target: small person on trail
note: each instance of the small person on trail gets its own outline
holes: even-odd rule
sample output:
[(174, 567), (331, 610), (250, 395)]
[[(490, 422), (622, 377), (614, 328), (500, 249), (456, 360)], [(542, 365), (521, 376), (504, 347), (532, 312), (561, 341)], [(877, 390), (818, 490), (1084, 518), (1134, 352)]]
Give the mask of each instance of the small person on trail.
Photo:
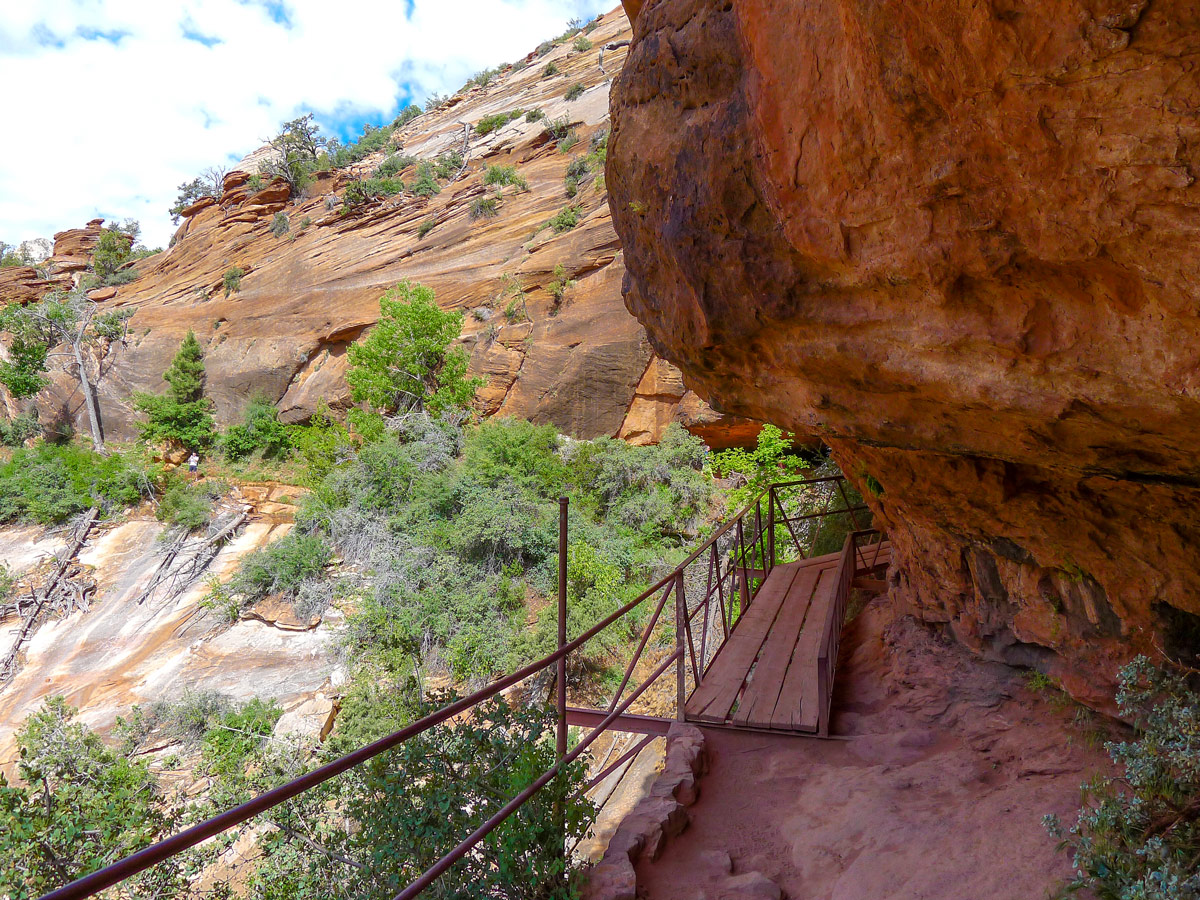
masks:
[(194, 451), (193, 451), (187, 460), (189, 473), (193, 475), (197, 473), (199, 460), (198, 454)]

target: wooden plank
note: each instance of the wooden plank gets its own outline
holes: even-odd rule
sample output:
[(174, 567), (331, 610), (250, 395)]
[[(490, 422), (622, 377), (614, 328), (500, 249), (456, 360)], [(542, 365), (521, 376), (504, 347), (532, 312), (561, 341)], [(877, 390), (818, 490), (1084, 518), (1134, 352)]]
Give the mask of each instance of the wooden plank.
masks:
[(766, 637), (778, 613), (788, 589), (797, 574), (797, 566), (781, 565), (774, 570), (761, 587), (754, 602), (717, 653), (699, 685), (688, 702), (685, 711), (688, 717), (706, 721), (724, 722)]
[(811, 603), (813, 591), (820, 576), (820, 568), (809, 567), (801, 570), (789, 590), (777, 619), (769, 631), (751, 680), (733, 719), (733, 723), (764, 728), (770, 727), (773, 715), (794, 650)]
[(822, 570), (820, 579), (813, 593), (813, 599), (786, 673), (772, 720), (773, 727), (791, 730), (816, 731), (818, 719), (819, 701), (817, 694), (817, 661), (824, 623), (836, 591), (836, 570)]

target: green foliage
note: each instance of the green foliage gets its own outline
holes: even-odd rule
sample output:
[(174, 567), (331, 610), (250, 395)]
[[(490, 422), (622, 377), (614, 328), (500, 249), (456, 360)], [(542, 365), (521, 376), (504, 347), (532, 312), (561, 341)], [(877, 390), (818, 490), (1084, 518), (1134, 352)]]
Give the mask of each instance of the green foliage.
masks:
[(449, 151), (438, 156), (434, 165), (434, 171), (437, 177), (443, 180), (453, 178), (463, 167), (465, 163), (464, 157), (457, 151)]
[[(0, 894), (14, 899), (35, 897), (93, 871), (149, 844), (167, 824), (158, 789), (145, 762), (135, 761), (106, 747), (95, 734), (73, 719), (77, 712), (60, 697), (53, 697), (25, 721), (16, 739), (21, 754), (17, 765), (17, 782), (11, 783), (0, 773), (0, 851), (6, 864), (0, 867)], [(159, 880), (155, 887), (163, 887), (170, 874), (161, 870), (144, 876), (144, 880)]]
[(217, 198), (221, 194), (226, 173), (225, 169), (220, 166), (206, 168), (201, 176), (179, 185), (179, 193), (175, 202), (169, 211), (175, 224), (179, 222), (183, 210), (202, 198), (207, 197)]
[(713, 454), (711, 461), (712, 469), (723, 477), (736, 479), (737, 485), (728, 495), (730, 512), (737, 512), (756, 497), (772, 483), (796, 475), (809, 467), (808, 461), (792, 453), (795, 436), (767, 423), (760, 432), (754, 449), (733, 448)]
[(102, 281), (115, 275), (118, 269), (128, 261), (132, 251), (135, 236), (129, 232), (133, 229), (119, 227), (114, 224), (102, 230), (93, 255), (93, 272)]
[(582, 96), (585, 91), (585, 86), (581, 83), (577, 82), (570, 87), (569, 87), (564, 96), (566, 101), (570, 102), (575, 100)]
[(342, 194), (343, 211), (352, 209), (368, 201), (383, 197), (393, 196), (404, 191), (405, 187), (404, 182), (398, 178), (384, 177), (380, 178), (361, 179), (348, 185)]
[(475, 199), (470, 206), (470, 216), (471, 220), (493, 217), (499, 214), (498, 199), (494, 196), (484, 196)]
[(241, 596), (245, 602), (254, 602), (275, 592), (294, 598), (305, 582), (322, 574), (332, 556), (330, 548), (319, 535), (303, 533), (300, 529), (294, 529), (281, 539), (246, 556), (229, 586), (230, 591)]
[(551, 61), (544, 68), (542, 74), (543, 77), (551, 77), (559, 73), (559, 68), (555, 62)]
[(431, 216), (421, 221), (419, 225), (417, 231), (418, 238), (423, 238), (429, 234), (437, 224), (436, 218)]
[(0, 464), (0, 522), (29, 521), (47, 524), (61, 523), (95, 505), (107, 513), (136, 503), (151, 486), (144, 471), (130, 458), (118, 453), (103, 455), (76, 445), (41, 443), (31, 448), (16, 448), (8, 461)]
[(323, 399), (318, 402), (317, 410), (306, 424), (293, 426), (289, 430), (289, 441), (298, 457), (304, 462), (309, 479), (322, 480), (344, 457), (348, 457), (352, 446), (352, 440), (346, 427), (332, 418), (328, 407)]
[(375, 171), (375, 179), (385, 179), (393, 177), (408, 168), (416, 164), (417, 160), (413, 157), (405, 155), (394, 154), (387, 157)]
[(1121, 671), (1116, 699), (1121, 714), (1135, 721), (1140, 732), (1135, 740), (1107, 744), (1111, 758), (1124, 771), (1123, 777), (1099, 777), (1082, 787), (1085, 803), (1075, 824), (1065, 831), (1054, 815), (1044, 819), (1048, 830), (1073, 852), (1075, 878), (1066, 893), (1089, 889), (1102, 900), (1198, 900), (1200, 894), (1200, 754), (1200, 694), (1189, 688), (1186, 678), (1158, 668), (1140, 656)]
[(544, 111), (539, 108), (535, 108), (528, 111), (525, 115), (526, 122), (533, 123), (546, 119)]
[(426, 161), (419, 164), (417, 171), (417, 176), (411, 187), (412, 192), (418, 196), (429, 197), (441, 192), (435, 176), (433, 166), (430, 162)]
[(563, 233), (574, 228), (578, 223), (582, 216), (582, 211), (581, 207), (574, 205), (568, 205), (560, 210), (547, 224), (557, 233)]
[(400, 128), (407, 124), (422, 114), (422, 108), (415, 104), (409, 104), (399, 113), (392, 123), (392, 127), (396, 129)]
[(484, 174), (483, 181), (484, 185), (514, 186), (521, 190), (528, 190), (528, 184), (525, 178), (520, 175), (515, 166), (489, 165)]
[(272, 234), (276, 237), (281, 237), (288, 233), (290, 226), (289, 220), (287, 214), (281, 211), (275, 214), (272, 221), (270, 229)]
[(566, 291), (575, 286), (575, 281), (569, 278), (564, 266), (560, 264), (556, 264), (553, 272), (554, 277), (547, 285), (547, 289), (554, 299), (556, 308), (561, 305), (565, 297)]
[(469, 78), (463, 88), (468, 88), (472, 86), (487, 87), (502, 71), (501, 67), (482, 70)]
[(16, 583), (17, 577), (10, 569), (6, 563), (0, 562), (0, 603), (7, 601), (13, 590)]
[(381, 413), (427, 408), (436, 413), (449, 409), (468, 408), (481, 381), (464, 377), (469, 359), (462, 348), (449, 349), (461, 332), (462, 313), (441, 310), (436, 304), (432, 289), (405, 280), (388, 291), (380, 300), (380, 320), (367, 336), (350, 346), (347, 379), (353, 400)]
[(28, 411), (20, 414), (8, 421), (0, 421), (0, 444), (12, 447), (21, 446), (27, 441), (41, 434), (42, 428), (39, 421), (36, 406)]
[(276, 152), (259, 166), (264, 174), (281, 178), (288, 184), (293, 194), (299, 194), (307, 184), (311, 174), (317, 167), (319, 153), (326, 147), (327, 143), (312, 115), (309, 113), (283, 124), (278, 134), (269, 143)]
[(230, 427), (220, 439), (220, 448), (228, 460), (238, 460), (259, 452), (264, 459), (283, 459), (290, 453), (292, 445), (291, 431), (278, 419), (278, 410), (269, 399), (261, 395), (255, 395), (249, 402), (243, 415), (243, 422)]
[(204, 367), (202, 351), (194, 333), (189, 330), (170, 366), (162, 376), (169, 386), (167, 393), (160, 395), (140, 393), (134, 395), (134, 407), (148, 417), (147, 421), (140, 429), (142, 439), (152, 444), (174, 442), (194, 451), (209, 446), (215, 435), (215, 426), (211, 413), (211, 402), (203, 396)]
[(224, 296), (229, 297), (232, 293), (240, 291), (241, 281), (246, 272), (240, 267), (235, 266), (226, 270), (223, 277)]
[(172, 525), (190, 531), (207, 526), (211, 519), (213, 510), (211, 497), (205, 486), (189, 484), (177, 478), (172, 480), (162, 495), (156, 514), (158, 519)]
[(582, 35), (578, 35), (573, 43), (573, 49), (578, 53), (586, 52), (592, 49), (593, 45), (591, 41)]
[(501, 128), (525, 114), (525, 110), (519, 108), (504, 112), (488, 115), (480, 119), (474, 127), (474, 132), (482, 137)]
[(865, 473), (863, 477), (864, 483), (869, 492), (876, 498), (881, 497), (884, 493), (884, 487), (874, 476), (869, 473)]

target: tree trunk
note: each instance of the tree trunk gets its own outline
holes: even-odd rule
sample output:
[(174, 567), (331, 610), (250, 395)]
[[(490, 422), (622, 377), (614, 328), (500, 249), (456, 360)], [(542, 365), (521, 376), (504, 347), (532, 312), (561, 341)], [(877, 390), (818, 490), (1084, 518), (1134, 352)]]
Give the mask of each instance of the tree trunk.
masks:
[(72, 348), (78, 368), (80, 384), (85, 401), (94, 448), (96, 452), (104, 452), (104, 444), (100, 424), (98, 405), (87, 372), (81, 348), (81, 343), (78, 339), (72, 342)]

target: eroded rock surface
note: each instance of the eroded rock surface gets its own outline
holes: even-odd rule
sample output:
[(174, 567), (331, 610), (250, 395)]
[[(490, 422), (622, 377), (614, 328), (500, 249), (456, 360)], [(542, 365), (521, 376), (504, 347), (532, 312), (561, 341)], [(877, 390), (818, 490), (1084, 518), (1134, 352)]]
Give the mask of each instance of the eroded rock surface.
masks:
[(1183, 0), (1068, 0), (1032, 5), (939, 0), (825, 4), (664, 0), (641, 8), (628, 61), (614, 88), (608, 182), (628, 272), (627, 305), (647, 328), (656, 350), (716, 409), (825, 435), (845, 469), (869, 497), (897, 550), (896, 596), (925, 620), (944, 622), (970, 646), (1008, 662), (1037, 665), (1095, 704), (1110, 698), (1112, 673), (1130, 653), (1162, 647), (1195, 663), (1200, 606), (1200, 350), (1197, 157), (1200, 152), (1200, 8)]

